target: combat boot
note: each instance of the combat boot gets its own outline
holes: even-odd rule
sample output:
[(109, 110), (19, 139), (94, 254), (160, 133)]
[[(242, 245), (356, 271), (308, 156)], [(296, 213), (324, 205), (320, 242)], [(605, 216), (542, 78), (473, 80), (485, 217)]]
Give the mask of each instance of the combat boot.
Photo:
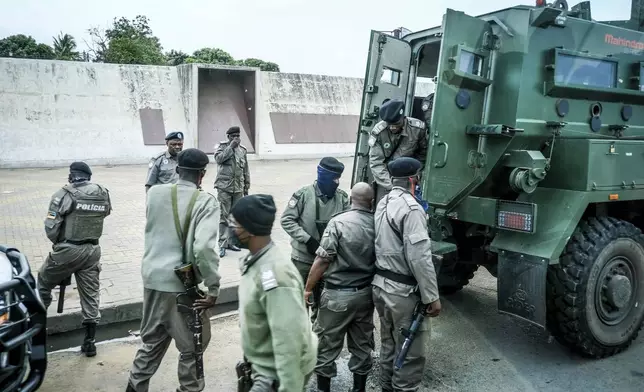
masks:
[(367, 375), (361, 375), (353, 373), (353, 388), (348, 392), (366, 392)]
[(136, 392), (136, 391), (132, 385), (128, 382), (127, 388), (125, 392)]
[(89, 322), (87, 323), (83, 323), (85, 326), (85, 337), (83, 343), (81, 347), (81, 352), (83, 353), (88, 357), (92, 357), (96, 355), (95, 337), (96, 327), (96, 323)]
[(331, 379), (329, 377), (325, 377), (320, 375), (317, 375), (317, 391), (320, 392), (329, 392), (331, 391), (330, 387), (331, 383)]

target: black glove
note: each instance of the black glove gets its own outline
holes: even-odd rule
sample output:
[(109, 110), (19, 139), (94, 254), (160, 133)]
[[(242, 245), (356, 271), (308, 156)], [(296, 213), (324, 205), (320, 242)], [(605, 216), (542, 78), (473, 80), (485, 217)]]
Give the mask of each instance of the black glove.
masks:
[(312, 237), (310, 237), (310, 238), (306, 243), (307, 250), (311, 255), (315, 255), (318, 248), (320, 244), (319, 243), (319, 242)]

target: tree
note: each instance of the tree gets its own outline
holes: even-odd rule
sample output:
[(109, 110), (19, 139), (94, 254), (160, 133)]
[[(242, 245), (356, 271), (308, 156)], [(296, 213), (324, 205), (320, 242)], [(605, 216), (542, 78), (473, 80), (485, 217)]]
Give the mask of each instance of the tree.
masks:
[(59, 60), (76, 61), (80, 61), (82, 58), (79, 52), (76, 51), (77, 45), (74, 37), (68, 34), (64, 34), (61, 32), (57, 37), (53, 37), (53, 50), (55, 59)]
[(185, 60), (186, 63), (199, 63), (214, 64), (233, 65), (237, 64), (236, 60), (227, 52), (221, 49), (217, 48), (203, 48), (195, 51), (190, 57)]
[(276, 72), (280, 72), (279, 66), (275, 63), (271, 62), (267, 62), (259, 59), (253, 58), (246, 58), (248, 59), (238, 61), (240, 65), (251, 67), (257, 67), (264, 71)]
[(186, 59), (190, 58), (188, 54), (182, 51), (177, 51), (173, 49), (166, 53), (165, 56), (167, 60), (167, 65), (174, 66), (182, 64), (184, 64), (186, 60)]
[(158, 38), (154, 36), (150, 27), (147, 17), (138, 14), (132, 21), (124, 17), (114, 19), (112, 27), (103, 31), (97, 28), (90, 28), (88, 31), (92, 39), (92, 44), (88, 45), (96, 62), (132, 64), (162, 65), (166, 64), (166, 59), (162, 51), (162, 47)]
[(40, 43), (37, 43), (33, 37), (20, 34), (16, 35), (13, 35), (0, 40), (0, 57), (26, 58), (35, 59), (54, 59), (55, 57), (53, 49), (48, 45)]

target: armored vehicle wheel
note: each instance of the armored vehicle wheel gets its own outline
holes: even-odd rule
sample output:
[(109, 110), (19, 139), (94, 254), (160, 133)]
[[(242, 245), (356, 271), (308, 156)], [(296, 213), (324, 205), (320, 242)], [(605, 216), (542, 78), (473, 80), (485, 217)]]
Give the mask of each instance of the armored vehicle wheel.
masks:
[(551, 266), (548, 271), (547, 316), (548, 329), (561, 344), (586, 357), (601, 358), (613, 355), (625, 350), (637, 336), (644, 320), (644, 236), (640, 229), (628, 222), (608, 217), (589, 218), (581, 222), (568, 242), (558, 265)]
[(456, 293), (469, 283), (470, 279), (474, 278), (474, 272), (478, 269), (478, 265), (457, 262), (448, 268), (442, 267), (437, 278), (439, 291), (440, 294), (448, 295)]

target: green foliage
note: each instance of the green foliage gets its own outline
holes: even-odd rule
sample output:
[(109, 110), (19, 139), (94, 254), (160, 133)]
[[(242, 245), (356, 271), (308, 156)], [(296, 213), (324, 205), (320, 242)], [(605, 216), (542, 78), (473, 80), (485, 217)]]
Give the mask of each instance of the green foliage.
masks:
[(40, 44), (36, 42), (34, 38), (30, 36), (26, 36), (22, 34), (13, 35), (0, 40), (0, 57), (26, 58), (35, 59), (54, 59), (55, 57), (54, 50), (49, 46), (45, 44)]
[(147, 17), (138, 14), (134, 20), (130, 20), (124, 17), (114, 19), (113, 26), (103, 32), (96, 28), (92, 28), (88, 30), (93, 42), (93, 61), (99, 62), (129, 64), (166, 65), (166, 59), (162, 51), (162, 47), (158, 38), (154, 36), (150, 27)]
[(251, 58), (239, 61), (239, 65), (251, 67), (257, 67), (264, 71), (276, 72), (280, 72), (279, 66), (275, 63), (271, 62), (267, 62), (259, 59)]
[(192, 56), (185, 60), (186, 63), (200, 63), (215, 64), (232, 65), (236, 65), (235, 59), (227, 52), (221, 49), (215, 48), (203, 48), (194, 52)]
[(189, 58), (188, 54), (182, 51), (171, 50), (165, 54), (166, 59), (167, 61), (167, 65), (174, 66), (182, 64)]
[(74, 37), (68, 34), (64, 34), (61, 32), (58, 36), (53, 38), (53, 52), (56, 60), (79, 61), (83, 59), (81, 55), (77, 50), (76, 52), (77, 45)]

